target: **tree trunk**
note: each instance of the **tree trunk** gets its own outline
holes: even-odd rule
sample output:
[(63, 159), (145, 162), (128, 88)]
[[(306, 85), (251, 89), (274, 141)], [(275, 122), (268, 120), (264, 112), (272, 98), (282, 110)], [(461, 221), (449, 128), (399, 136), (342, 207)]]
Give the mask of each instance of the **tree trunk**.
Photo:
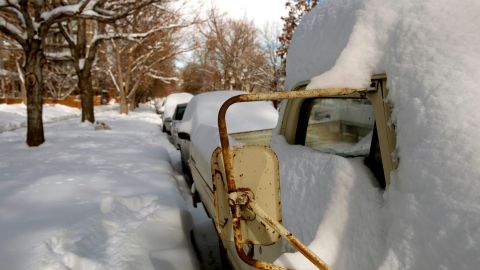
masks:
[(94, 96), (92, 84), (92, 78), (90, 72), (85, 72), (88, 73), (81, 76), (79, 76), (78, 86), (80, 90), (81, 96), (82, 117), (81, 120), (82, 122), (87, 121), (93, 123), (95, 122), (94, 109)]
[(121, 94), (120, 97), (120, 114), (128, 114), (128, 102), (126, 97), (125, 94)]
[(136, 107), (136, 95), (134, 92), (129, 99), (130, 103), (130, 111), (135, 111)]
[(43, 97), (43, 83), (42, 66), (45, 60), (40, 44), (40, 40), (36, 40), (32, 43), (26, 58), (25, 65), (25, 88), (27, 92), (27, 138), (26, 143), (31, 147), (40, 145), (45, 142), (42, 115)]

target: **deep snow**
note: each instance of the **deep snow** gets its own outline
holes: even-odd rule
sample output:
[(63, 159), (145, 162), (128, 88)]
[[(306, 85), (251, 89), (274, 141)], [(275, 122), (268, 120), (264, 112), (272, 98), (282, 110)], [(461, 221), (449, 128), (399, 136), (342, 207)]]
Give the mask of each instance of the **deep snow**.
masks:
[[(14, 130), (21, 127), (26, 127), (26, 114), (27, 112), (25, 104), (13, 104), (15, 105), (0, 104), (0, 133), (5, 131)], [(43, 106), (43, 119), (44, 123), (61, 120), (73, 117), (79, 116), (81, 112), (77, 109), (61, 105), (49, 105), (47, 104)]]
[[(182, 175), (176, 172), (171, 165), (179, 166), (179, 154), (160, 131), (160, 120), (151, 107), (143, 107), (137, 112), (132, 112), (128, 116), (120, 115), (116, 111), (96, 112), (97, 119), (105, 122), (113, 129), (95, 131), (93, 125), (79, 122), (77, 117), (62, 121), (45, 124), (46, 143), (37, 148), (28, 148), (25, 144), (25, 128), (0, 133), (0, 257), (1, 269), (198, 269), (198, 263), (189, 240), (189, 231), (192, 226), (188, 192)], [(78, 111), (53, 104), (51, 110), (47, 107), (44, 114), (47, 119), (65, 112), (78, 116)], [(23, 105), (1, 105), (0, 110), (0, 120), (10, 119), (12, 110), (16, 110)]]
[[(456, 1), (440, 0), (326, 0), (303, 19), (295, 32), (287, 60), (287, 87), (291, 88), (300, 81), (311, 80), (308, 88), (336, 86), (366, 87), (372, 74), (386, 72), (390, 93), (388, 98), (393, 106), (393, 121), (396, 127), (399, 168), (392, 173), (392, 183), (383, 193), (370, 183), (362, 165), (354, 161), (313, 152), (303, 147), (287, 145), (282, 138), (275, 138), (274, 145), (282, 164), (282, 194), (285, 224), (297, 233), (335, 269), (477, 269), (480, 264), (480, 178), (479, 110), (480, 64), (480, 2), (475, 0)], [(298, 254), (286, 254), (279, 261), (303, 269), (312, 269)]]

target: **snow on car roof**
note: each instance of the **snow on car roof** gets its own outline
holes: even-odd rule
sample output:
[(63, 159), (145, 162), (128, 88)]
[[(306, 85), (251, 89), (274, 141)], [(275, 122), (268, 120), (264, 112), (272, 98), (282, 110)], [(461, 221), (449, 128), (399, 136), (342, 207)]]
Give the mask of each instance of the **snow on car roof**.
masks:
[(176, 106), (181, 103), (186, 103), (190, 101), (192, 99), (193, 95), (189, 93), (175, 93), (168, 95), (165, 102), (164, 111), (164, 115), (163, 119), (164, 119), (168, 117), (172, 117), (174, 113)]
[[(356, 172), (340, 176), (337, 168), (345, 168), (342, 158), (330, 165), (332, 173), (324, 178), (337, 177), (336, 181), (325, 187), (333, 192), (326, 195), (330, 199), (303, 212), (300, 208), (291, 215), (285, 214), (285, 224), (295, 224), (300, 227), (313, 217), (325, 215), (312, 233), (298, 228), (298, 233), (305, 233), (314, 238), (305, 239), (336, 269), (400, 269), (476, 269), (479, 263), (480, 245), (480, 166), (479, 122), (480, 62), (480, 3), (476, 0), (453, 1), (443, 0), (428, 1), (408, 0), (326, 0), (304, 18), (295, 32), (287, 59), (287, 88), (291, 89), (299, 82), (310, 81), (308, 88), (336, 86), (366, 87), (372, 74), (386, 73), (390, 92), (388, 98), (393, 106), (393, 120), (396, 127), (399, 168), (392, 173), (392, 184), (384, 191), (381, 205), (377, 209), (382, 215), (358, 221), (351, 215), (340, 218), (334, 209), (352, 210), (352, 207), (340, 208), (340, 203), (358, 206), (362, 203), (352, 203), (351, 194), (360, 190), (350, 189), (342, 195), (337, 187), (357, 183)], [(297, 187), (298, 177), (286, 170), (290, 190), (282, 192), (283, 204), (287, 209), (290, 201), (298, 203), (298, 196), (309, 202), (309, 195), (320, 197), (314, 191), (321, 181), (307, 182)], [(314, 177), (312, 164), (324, 164), (311, 161), (293, 163), (293, 146), (281, 145), (279, 157), (297, 167), (296, 171)], [(372, 233), (371, 241), (383, 243), (374, 245), (359, 236)], [(370, 252), (360, 253), (360, 249), (348, 248), (356, 243)], [(371, 202), (379, 204), (378, 198), (371, 196)], [(375, 234), (374, 230), (381, 230), (382, 234)], [(361, 228), (361, 232), (355, 233), (355, 228)], [(293, 258), (286, 256), (284, 262)]]
[[(199, 94), (192, 99), (186, 109), (182, 123), (181, 130), (188, 133), (192, 133), (191, 136), (194, 137), (195, 130), (201, 125), (216, 127), (218, 126), (218, 113), (222, 104), (231, 97), (242, 94), (246, 94), (249, 92), (233, 90), (222, 91), (220, 90)], [(248, 102), (250, 103), (235, 104), (231, 106), (227, 112), (227, 123), (228, 131), (232, 133), (265, 129), (269, 129), (275, 127), (278, 119), (278, 113), (270, 102)]]

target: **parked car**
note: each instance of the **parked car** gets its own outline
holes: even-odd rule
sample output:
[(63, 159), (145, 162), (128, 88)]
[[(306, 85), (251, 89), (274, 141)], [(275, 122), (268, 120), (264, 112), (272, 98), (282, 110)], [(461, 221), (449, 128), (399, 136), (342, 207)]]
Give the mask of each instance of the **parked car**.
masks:
[[(478, 269), (480, 249), (480, 188), (479, 99), (480, 79), (478, 42), (480, 19), (480, 6), (469, 0), (445, 7), (446, 1), (410, 1), (325, 0), (304, 17), (294, 33), (287, 58), (286, 92), (250, 94), (232, 97), (225, 102), (218, 115), (219, 129), (197, 130), (205, 140), (191, 140), (190, 166), (196, 191), (212, 219), (233, 268), (238, 269), (458, 269)], [(279, 124), (273, 132), (271, 147), (239, 144), (227, 133), (232, 131), (228, 115), (237, 105), (260, 100), (282, 100)], [(221, 147), (216, 148), (216, 131), (221, 137)], [(245, 122), (256, 118), (244, 116)], [(211, 146), (204, 143), (212, 137)]]
[(176, 108), (175, 109), (171, 126), (171, 136), (170, 136), (172, 144), (178, 149), (180, 149), (179, 143), (178, 132), (178, 126), (183, 118), (183, 116), (187, 107), (188, 103), (181, 103), (183, 104), (178, 104)]
[(172, 118), (174, 114), (176, 106), (179, 104), (189, 102), (193, 95), (189, 93), (175, 93), (168, 95), (165, 101), (165, 102), (163, 115), (162, 113), (162, 121), (163, 125), (161, 130), (169, 135), (171, 134), (171, 130)]
[[(197, 175), (199, 170), (203, 171), (201, 175), (210, 174), (209, 164), (211, 153), (219, 144), (217, 115), (220, 108), (224, 101), (233, 96), (248, 93), (244, 91), (213, 91), (199, 94), (192, 98), (187, 107), (183, 118), (178, 127), (178, 134), (182, 161), (185, 171)], [(278, 117), (278, 113), (271, 102), (260, 102), (251, 104), (241, 104), (233, 109), (231, 114), (228, 116), (232, 130), (233, 135), (237, 141), (265, 144), (268, 142), (271, 135), (271, 130), (276, 124)], [(256, 130), (255, 137), (251, 132)], [(208, 169), (204, 168), (207, 165)]]
[(160, 98), (156, 98), (155, 101), (155, 105), (156, 113), (162, 116), (163, 113), (165, 108), (165, 104), (166, 98), (164, 97)]

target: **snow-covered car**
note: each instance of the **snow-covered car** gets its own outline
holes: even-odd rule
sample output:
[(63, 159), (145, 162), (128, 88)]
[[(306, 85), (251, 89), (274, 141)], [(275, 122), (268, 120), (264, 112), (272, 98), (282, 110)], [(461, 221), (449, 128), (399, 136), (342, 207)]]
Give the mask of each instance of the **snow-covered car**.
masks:
[(192, 100), (193, 95), (189, 93), (175, 93), (168, 95), (166, 98), (164, 107), (164, 111), (162, 115), (162, 122), (163, 124), (162, 131), (168, 134), (169, 135), (171, 134), (171, 130), (172, 118), (174, 114), (176, 106), (179, 104), (189, 102), (191, 98)]
[[(447, 1), (427, 1), (325, 0), (304, 17), (294, 33), (287, 58), (286, 86), (289, 92), (243, 95), (227, 100), (218, 115), (222, 147), (203, 155), (212, 159), (204, 162), (197, 173), (207, 179), (202, 187), (195, 182), (196, 189), (215, 224), (230, 261), (235, 269), (409, 269), (478, 269), (480, 246), (480, 168), (479, 119), (480, 59), (479, 41), (480, 7), (476, 1), (457, 2), (453, 5)], [(282, 99), (280, 121), (272, 136), (272, 148), (236, 145), (226, 134), (230, 127), (224, 128), (224, 113), (231, 112), (238, 102)], [(200, 164), (191, 153), (192, 164)]]
[[(206, 178), (210, 179), (210, 158), (213, 151), (219, 144), (218, 125), (217, 118), (218, 112), (222, 104), (230, 97), (248, 93), (244, 91), (216, 91), (208, 92), (196, 95), (189, 103), (187, 107), (182, 120), (178, 126), (178, 130), (179, 142), (182, 160), (185, 169), (192, 174), (194, 182), (203, 187), (205, 180), (200, 180)], [(271, 134), (271, 129), (276, 125), (278, 118), (278, 112), (273, 106), (271, 102), (260, 102), (249, 104), (241, 104), (233, 108), (231, 113), (227, 117), (230, 122), (232, 134), (238, 141), (253, 143), (265, 144), (269, 142)]]
[(165, 103), (166, 99), (164, 96), (163, 98), (159, 98), (155, 99), (155, 105), (156, 113), (160, 115), (160, 117), (163, 113), (165, 108)]
[(170, 138), (173, 145), (178, 149), (180, 149), (178, 134), (178, 126), (183, 118), (183, 116), (187, 107), (188, 103), (181, 103), (183, 104), (179, 104), (176, 106), (172, 121), (171, 128), (171, 134)]

